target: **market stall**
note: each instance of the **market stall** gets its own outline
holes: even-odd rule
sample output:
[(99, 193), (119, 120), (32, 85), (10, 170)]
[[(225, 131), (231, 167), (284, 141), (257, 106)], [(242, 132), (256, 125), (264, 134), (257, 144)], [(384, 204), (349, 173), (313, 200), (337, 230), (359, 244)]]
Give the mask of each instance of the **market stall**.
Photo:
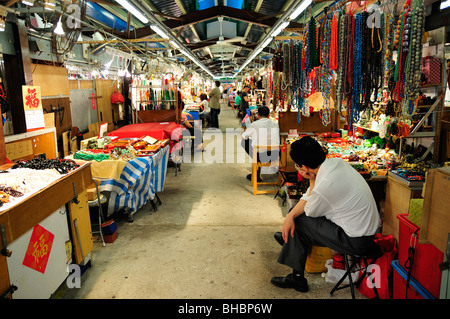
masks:
[(110, 192), (107, 216), (124, 209), (131, 220), (134, 213), (150, 200), (156, 210), (154, 199), (160, 200), (155, 193), (163, 191), (164, 187), (170, 148), (168, 139), (159, 140), (146, 136), (140, 139), (136, 138), (121, 138), (113, 137), (114, 141), (107, 137), (103, 139), (94, 139), (87, 145), (87, 149), (81, 150), (70, 157), (77, 161), (91, 161), (92, 176), (100, 180), (100, 190)]
[(80, 264), (85, 258), (89, 256), (93, 246), (87, 202), (86, 190), (92, 180), (89, 163), (78, 165), (72, 161), (62, 160), (49, 160), (38, 159), (30, 161), (22, 161), (17, 164), (7, 164), (2, 166), (0, 181), (2, 187), (1, 196), (0, 219), (2, 242), (2, 248), (0, 257), (1, 289), (4, 298), (14, 293), (14, 298), (49, 298), (63, 282), (69, 273), (68, 266), (73, 263)]

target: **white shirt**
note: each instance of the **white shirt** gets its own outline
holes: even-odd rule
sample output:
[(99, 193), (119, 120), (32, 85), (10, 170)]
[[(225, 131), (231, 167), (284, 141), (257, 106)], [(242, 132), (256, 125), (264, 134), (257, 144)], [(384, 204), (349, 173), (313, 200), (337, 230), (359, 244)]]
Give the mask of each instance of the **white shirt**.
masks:
[[(242, 136), (245, 140), (249, 138), (252, 139), (252, 144), (255, 145), (273, 145), (271, 146), (279, 145), (279, 130), (278, 123), (273, 121), (268, 118), (262, 118), (258, 120), (251, 123), (247, 129), (243, 132)], [(263, 148), (260, 152), (266, 152)]]
[(202, 106), (203, 104), (203, 108), (204, 108), (202, 112), (200, 112), (200, 114), (205, 113), (210, 113), (210, 109), (208, 100), (203, 100), (201, 103)]
[(374, 235), (380, 224), (380, 219), (375, 201), (371, 191), (367, 183), (359, 173), (345, 161), (339, 158), (326, 159), (321, 165), (317, 174), (314, 187), (310, 195), (310, 188), (301, 198), (307, 202), (304, 209), (307, 216), (314, 217), (325, 217), (342, 228), (349, 237), (357, 237)]

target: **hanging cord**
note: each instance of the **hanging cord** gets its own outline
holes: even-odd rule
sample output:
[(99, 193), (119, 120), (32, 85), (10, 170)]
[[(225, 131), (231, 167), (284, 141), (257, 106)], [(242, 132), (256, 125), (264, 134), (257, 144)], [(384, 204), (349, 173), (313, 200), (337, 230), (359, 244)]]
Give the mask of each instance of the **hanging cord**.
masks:
[(407, 279), (406, 284), (405, 299), (407, 299), (407, 297), (411, 275), (413, 267), (415, 255), (415, 247), (417, 240), (417, 236), (418, 229), (411, 235), (410, 242), (410, 246), (408, 249), (408, 257), (404, 264), (405, 269), (408, 271)]

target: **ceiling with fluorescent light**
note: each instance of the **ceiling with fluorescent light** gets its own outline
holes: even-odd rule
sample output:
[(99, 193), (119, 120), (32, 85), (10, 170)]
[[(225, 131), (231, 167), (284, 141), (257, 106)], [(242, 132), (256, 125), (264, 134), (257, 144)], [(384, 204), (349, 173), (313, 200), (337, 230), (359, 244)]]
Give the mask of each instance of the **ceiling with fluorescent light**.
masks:
[[(230, 77), (237, 73), (254, 50), (274, 28), (280, 24), (280, 19), (295, 5), (300, 4), (303, 0), (125, 0), (146, 17), (148, 21), (141, 21), (116, 0), (82, 0), (74, 2), (83, 4), (81, 18), (83, 22), (77, 34), (72, 33), (72, 41), (76, 42), (80, 32), (85, 36), (102, 35), (104, 39), (117, 39), (124, 40), (113, 44), (97, 43), (90, 46), (95, 47), (108, 45), (121, 50), (128, 51), (133, 50), (136, 55), (145, 54), (154, 56), (161, 55), (184, 64), (200, 73), (206, 72), (199, 64), (207, 69), (209, 75)], [(64, 0), (56, 0), (56, 12), (43, 11), (44, 2), (49, 0), (35, 0), (35, 5), (31, 7), (22, 4), (20, 0), (0, 0), (1, 4), (20, 12), (19, 18), (26, 19), (28, 27), (33, 27), (33, 19), (38, 15), (43, 21), (55, 26), (62, 12), (67, 12), (67, 6), (74, 1)], [(190, 59), (167, 41), (153, 42), (147, 40), (162, 38), (149, 25), (157, 24), (169, 33), (171, 38), (176, 40), (191, 55)], [(268, 60), (275, 51), (273, 40), (254, 60), (246, 65), (247, 68), (260, 67)], [(319, 13), (325, 6), (335, 3), (332, 1), (317, 0), (311, 6), (314, 14)], [(287, 28), (303, 28), (305, 12), (290, 22)], [(38, 30), (52, 32), (51, 28), (45, 27)], [(136, 42), (136, 39), (145, 39), (148, 41)], [(70, 18), (66, 15), (63, 24)]]

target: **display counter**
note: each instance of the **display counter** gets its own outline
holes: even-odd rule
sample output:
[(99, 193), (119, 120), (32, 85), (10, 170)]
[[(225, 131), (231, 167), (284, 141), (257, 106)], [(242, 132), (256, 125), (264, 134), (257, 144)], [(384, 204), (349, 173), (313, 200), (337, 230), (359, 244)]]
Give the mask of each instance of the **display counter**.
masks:
[(158, 123), (140, 123), (127, 125), (120, 128), (109, 133), (108, 132), (108, 136), (114, 136), (120, 139), (125, 138), (140, 138), (147, 135), (152, 137), (158, 140), (170, 139), (170, 149), (171, 153), (174, 145), (178, 142), (182, 135), (181, 126), (175, 122), (160, 122)]
[[(107, 159), (99, 161), (94, 160), (90, 162), (91, 164), (92, 176), (100, 180), (100, 191), (110, 192), (107, 217), (124, 208), (130, 220), (135, 212), (150, 200), (155, 199), (157, 192), (163, 192), (169, 155), (169, 145), (167, 145), (151, 156), (141, 156), (126, 160), (122, 159)], [(84, 163), (85, 161), (76, 159), (77, 162)]]
[[(68, 274), (67, 265), (73, 262), (72, 257), (72, 248), (82, 242), (77, 236), (74, 225), (77, 219), (72, 216), (70, 206), (66, 210), (66, 204), (71, 203), (85, 207), (84, 212), (89, 219), (89, 213), (87, 203), (87, 197), (83, 200), (82, 195), (92, 182), (90, 164), (86, 163), (64, 175), (47, 185), (10, 205), (5, 205), (4, 209), (0, 211), (1, 243), (2, 254), (0, 256), (0, 294), (8, 298), (11, 286), (17, 287), (17, 298), (49, 298), (51, 293), (55, 291)], [(44, 254), (37, 255), (36, 251), (29, 250), (33, 240), (35, 240), (35, 246), (43, 249), (44, 245), (49, 250), (45, 251), (49, 257), (45, 266), (34, 263), (32, 259), (28, 265), (27, 260), (32, 257), (36, 261), (38, 255), (44, 258)], [(90, 220), (87, 229), (88, 233), (79, 234), (81, 238), (87, 236), (92, 242), (92, 236), (90, 232)], [(46, 243), (40, 238), (46, 238), (44, 234), (54, 238)], [(45, 280), (45, 287), (41, 286), (42, 276), (52, 280)], [(85, 257), (90, 251), (88, 247), (84, 247)], [(36, 239), (36, 231), (39, 236), (39, 231), (44, 233)], [(12, 165), (3, 165), (3, 170), (8, 168)], [(65, 215), (68, 210), (69, 218)]]

